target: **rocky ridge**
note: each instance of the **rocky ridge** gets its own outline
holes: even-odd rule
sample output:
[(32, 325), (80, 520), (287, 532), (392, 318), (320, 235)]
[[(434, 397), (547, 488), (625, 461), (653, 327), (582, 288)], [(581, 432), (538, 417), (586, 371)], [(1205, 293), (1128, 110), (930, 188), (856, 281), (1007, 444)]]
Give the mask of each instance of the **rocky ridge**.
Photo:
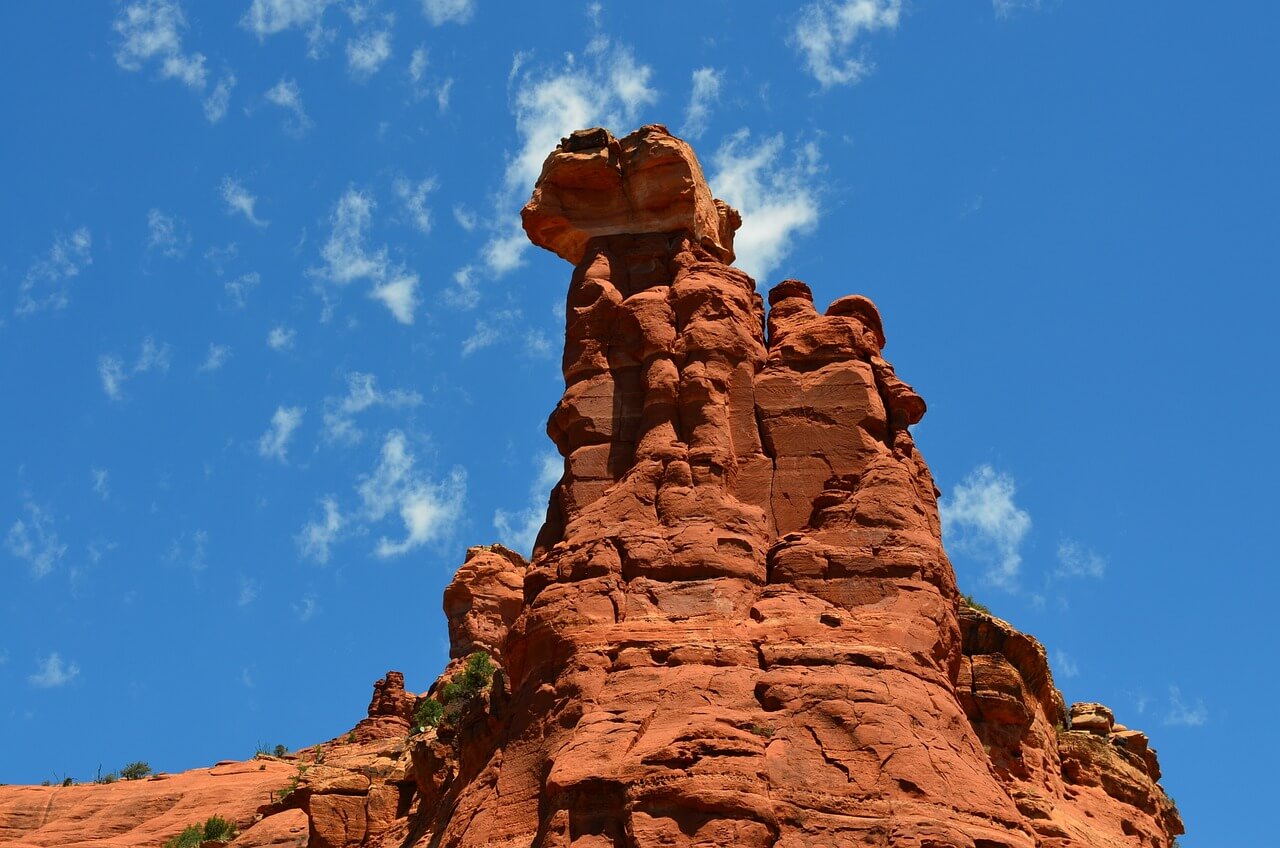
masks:
[[(567, 298), (563, 397), (551, 415), (547, 431), (566, 461), (530, 562), (500, 546), (472, 548), (444, 595), (453, 659), (426, 695), (414, 698), (394, 672), (378, 683), (367, 717), (344, 737), (266, 766), (292, 773), (292, 792), (243, 809), (241, 845), (641, 848), (652, 846), (896, 846), (976, 848), (1168, 847), (1182, 828), (1146, 736), (1120, 725), (1102, 704), (1063, 705), (1040, 643), (963, 601), (941, 543), (935, 485), (910, 433), (926, 405), (885, 359), (886, 333), (876, 306), (862, 296), (841, 297), (820, 313), (806, 284), (788, 279), (769, 291), (767, 312), (753, 280), (731, 265), (738, 214), (711, 196), (691, 148), (653, 124), (618, 140), (601, 128), (573, 133), (551, 154), (522, 218), (531, 240), (575, 264)], [(32, 840), (34, 809), (70, 790), (23, 787), (43, 795), (14, 800), (12, 788), (0, 789), (0, 843), (78, 844)], [(168, 819), (131, 840), (82, 844), (159, 845)], [(477, 655), (489, 657), (497, 670), (476, 677)]]

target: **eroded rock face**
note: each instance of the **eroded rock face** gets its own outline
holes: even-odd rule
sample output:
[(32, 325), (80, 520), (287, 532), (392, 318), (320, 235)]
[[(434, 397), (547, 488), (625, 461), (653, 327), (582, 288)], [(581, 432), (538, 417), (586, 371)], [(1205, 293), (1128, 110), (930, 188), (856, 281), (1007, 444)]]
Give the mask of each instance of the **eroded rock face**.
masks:
[[(531, 240), (575, 262), (566, 305), (565, 392), (547, 426), (566, 463), (523, 582), (520, 613), (466, 629), (507, 635), (491, 652), (502, 657), (502, 675), (451, 724), (414, 741), (424, 843), (443, 846), (815, 846), (881, 844), (920, 846), (1166, 845), (1181, 826), (1150, 771), (1134, 773), (1145, 738), (1119, 743), (1092, 731), (1054, 730), (1070, 721), (1036, 642), (965, 616), (941, 542), (934, 484), (909, 432), (926, 406), (883, 357), (886, 333), (877, 308), (863, 296), (843, 297), (820, 313), (804, 283), (787, 280), (770, 291), (768, 315), (751, 279), (726, 263), (725, 243), (708, 244), (708, 191), (681, 182), (701, 177), (692, 153), (652, 126), (618, 142), (600, 130), (575, 133), (549, 158), (524, 218)], [(680, 214), (637, 214), (633, 196), (682, 197), (651, 206)], [(1088, 708), (1079, 721), (1096, 723), (1101, 708)], [(669, 164), (645, 168), (647, 155)]]

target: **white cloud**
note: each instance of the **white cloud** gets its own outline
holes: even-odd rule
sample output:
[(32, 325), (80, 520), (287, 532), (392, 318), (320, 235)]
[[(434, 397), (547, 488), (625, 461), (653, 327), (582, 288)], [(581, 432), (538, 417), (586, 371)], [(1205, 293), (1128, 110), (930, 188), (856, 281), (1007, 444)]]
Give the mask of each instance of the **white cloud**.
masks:
[(228, 214), (241, 213), (250, 223), (263, 228), (270, 222), (258, 218), (255, 210), (257, 198), (245, 189), (239, 181), (230, 177), (224, 177), (220, 184), (220, 193), (227, 206)]
[(119, 357), (112, 355), (103, 355), (99, 357), (98, 370), (104, 391), (111, 400), (119, 400), (122, 396), (121, 387), (128, 378), (122, 361)]
[(1023, 10), (1037, 10), (1041, 8), (1041, 0), (992, 0), (993, 8), (995, 14), (997, 18), (1007, 18)]
[(233, 305), (236, 309), (243, 309), (247, 304), (248, 295), (260, 282), (260, 275), (256, 272), (249, 272), (224, 283), (224, 291), (231, 300)]
[(167, 558), (170, 562), (183, 565), (195, 572), (203, 572), (207, 567), (208, 563), (207, 559), (208, 533), (203, 530), (198, 530), (191, 534), (189, 543), (186, 533), (182, 533), (174, 539), (167, 553)]
[(820, 0), (803, 8), (789, 42), (803, 53), (808, 70), (824, 89), (834, 86), (856, 83), (869, 73), (873, 66), (863, 58), (848, 55), (854, 44), (864, 33), (897, 29), (901, 15), (902, 0)]
[(237, 606), (243, 608), (248, 606), (254, 602), (259, 595), (261, 587), (260, 582), (252, 579), (241, 577), (239, 583), (239, 591), (237, 597)]
[(545, 519), (550, 490), (560, 479), (563, 473), (563, 460), (559, 455), (547, 452), (538, 457), (538, 472), (530, 488), (528, 505), (519, 511), (510, 512), (500, 509), (495, 512), (493, 522), (503, 544), (527, 555), (531, 553), (538, 533)]
[(295, 80), (282, 77), (278, 82), (264, 93), (265, 100), (287, 111), (292, 115), (282, 123), (283, 129), (292, 136), (299, 137), (307, 132), (313, 125), (303, 105), (300, 87)]
[(401, 201), (407, 214), (415, 227), (424, 234), (429, 234), (432, 224), (430, 211), (426, 204), (427, 196), (436, 189), (437, 185), (435, 178), (426, 178), (413, 183), (403, 178), (397, 178), (394, 183), (394, 191)]
[(104, 501), (109, 500), (110, 496), (109, 479), (109, 472), (105, 469), (96, 467), (91, 469), (91, 478), (93, 491)]
[(167, 257), (177, 259), (183, 256), (191, 240), (190, 235), (183, 231), (181, 224), (175, 217), (154, 208), (147, 213), (148, 235), (147, 250), (158, 252)]
[(392, 55), (390, 31), (386, 30), (377, 30), (365, 33), (354, 39), (349, 39), (346, 46), (347, 66), (352, 78), (363, 81), (372, 77)]
[(475, 12), (475, 0), (422, 0), (423, 13), (434, 26), (440, 26), (448, 22), (463, 24), (469, 22)]
[(64, 663), (59, 653), (53, 652), (38, 665), (39, 670), (28, 677), (28, 682), (38, 688), (56, 688), (66, 685), (79, 675), (80, 669), (74, 662)]
[(307, 523), (294, 539), (302, 556), (323, 564), (328, 562), (332, 545), (337, 541), (346, 523), (334, 498), (328, 496), (321, 501), (325, 516), (320, 520)]
[(483, 318), (477, 319), (472, 334), (462, 343), (461, 354), (465, 357), (479, 350), (492, 346), (501, 341), (516, 341), (520, 342), (527, 357), (540, 358), (548, 356), (551, 352), (551, 343), (545, 334), (539, 330), (528, 325), (521, 310), (509, 309), (486, 314)]
[(474, 266), (468, 265), (457, 270), (453, 276), (454, 284), (444, 291), (444, 299), (449, 305), (462, 309), (474, 309), (479, 303), (479, 293)]
[(303, 420), (304, 408), (279, 406), (273, 415), (270, 427), (259, 439), (258, 449), (261, 457), (287, 462), (287, 445)]
[(514, 213), (531, 192), (547, 156), (573, 130), (599, 125), (630, 130), (643, 110), (658, 100), (658, 92), (649, 86), (653, 68), (637, 62), (630, 48), (599, 35), (588, 44), (583, 62), (570, 53), (552, 69), (521, 71), (525, 56), (517, 55), (510, 76), (515, 86), (512, 102), (520, 148), (506, 165), (503, 187), (497, 199), (494, 219), (502, 222), (481, 252), (487, 270), (497, 277), (518, 267), (529, 244)]
[(319, 613), (320, 609), (317, 598), (314, 593), (308, 593), (301, 598), (298, 602), (292, 605), (293, 609), (299, 620), (305, 622), (309, 620)]
[(1085, 577), (1100, 578), (1104, 575), (1106, 567), (1106, 560), (1094, 552), (1071, 540), (1064, 540), (1059, 545), (1057, 552), (1058, 560), (1057, 575), (1063, 577)]
[(373, 284), (369, 296), (383, 303), (399, 323), (412, 324), (418, 303), (417, 290), (420, 277), (405, 267), (392, 263), (385, 245), (370, 254), (364, 243), (376, 204), (372, 197), (352, 187), (338, 201), (331, 216), (331, 235), (320, 251), (326, 266), (313, 272), (341, 286), (360, 279), (367, 279)]
[(1079, 667), (1072, 657), (1060, 650), (1055, 649), (1053, 653), (1053, 665), (1057, 672), (1064, 678), (1073, 678), (1079, 676)]
[(455, 204), (452, 210), (454, 218), (460, 227), (467, 232), (473, 232), (478, 223), (477, 215), (463, 204)]
[(411, 81), (415, 84), (421, 83), (424, 77), (427, 68), (429, 64), (429, 55), (427, 49), (423, 46), (418, 46), (412, 53), (408, 71)]
[(55, 529), (53, 519), (46, 509), (28, 500), (24, 505), (26, 517), (17, 519), (10, 527), (6, 536), (5, 545), (10, 554), (27, 563), (34, 577), (41, 578), (50, 573), (66, 553), (68, 547), (60, 541)]
[(453, 78), (449, 77), (438, 85), (436, 91), (437, 106), (441, 113), (447, 112), (449, 107), (451, 90), (454, 82)]
[(37, 260), (30, 266), (19, 286), (15, 315), (27, 315), (46, 309), (61, 309), (67, 306), (70, 299), (65, 282), (79, 275), (82, 270), (92, 263), (91, 251), (92, 239), (88, 228), (80, 227), (67, 237), (55, 232), (54, 242), (47, 256)]
[(1032, 524), (1029, 514), (1015, 505), (1016, 485), (1008, 474), (997, 472), (989, 465), (981, 465), (954, 487), (950, 498), (939, 503), (945, 538), (948, 545), (985, 563), (987, 567), (986, 578), (990, 583), (1009, 590), (1015, 587), (1021, 563), (1020, 546)]
[(406, 536), (400, 541), (393, 541), (384, 536), (378, 542), (374, 552), (380, 557), (387, 558), (401, 555), (448, 534), (461, 515), (465, 492), (466, 473), (456, 468), (447, 479), (437, 483), (414, 471), (415, 458), (409, 450), (406, 436), (401, 431), (392, 431), (384, 442), (379, 462), (373, 473), (365, 478), (358, 488), (368, 519), (379, 522), (391, 512), (397, 512), (404, 525)]
[(261, 39), (293, 27), (301, 28), (319, 24), (326, 8), (337, 0), (254, 0), (240, 22), (241, 26), (251, 31)]
[(736, 265), (755, 278), (762, 279), (777, 268), (790, 252), (794, 237), (813, 230), (819, 218), (818, 179), (821, 172), (820, 156), (815, 143), (806, 143), (795, 148), (791, 162), (784, 161), (785, 141), (781, 133), (753, 143), (748, 130), (742, 129), (727, 139), (712, 157), (713, 172), (709, 180), (714, 193), (742, 213), (743, 223), (735, 237)]
[(159, 63), (160, 77), (176, 79), (192, 88), (201, 90), (205, 87), (207, 78), (204, 55), (197, 52), (188, 54), (182, 48), (182, 34), (187, 25), (181, 6), (174, 0), (143, 0), (123, 6), (112, 25), (122, 40), (115, 55), (118, 64), (126, 70), (137, 71), (154, 60)]
[(267, 336), (267, 344), (272, 350), (281, 351), (292, 349), (295, 343), (296, 337), (296, 330), (279, 325), (277, 325), (270, 330)]
[(229, 107), (231, 92), (238, 80), (234, 74), (228, 73), (219, 81), (212, 92), (203, 101), (203, 107), (206, 118), (210, 123), (219, 123), (225, 116)]
[(711, 106), (718, 101), (723, 77), (723, 73), (708, 66), (693, 71), (690, 99), (686, 110), (684, 123), (681, 129), (681, 135), (691, 139), (697, 139), (705, 132), (710, 116)]
[(1196, 699), (1195, 704), (1191, 705), (1184, 702), (1179, 687), (1170, 685), (1169, 692), (1170, 707), (1164, 721), (1166, 725), (1176, 726), (1197, 727), (1206, 724), (1208, 720), (1208, 712), (1202, 700)]
[(138, 356), (131, 367), (126, 367), (124, 360), (114, 355), (99, 356), (98, 369), (104, 391), (111, 400), (120, 400), (123, 396), (123, 385), (134, 376), (154, 371), (167, 372), (170, 366), (171, 348), (167, 343), (157, 344), (152, 337), (146, 337), (142, 342)]
[(357, 372), (347, 375), (347, 393), (343, 396), (328, 396), (324, 402), (325, 410), (323, 414), (325, 437), (330, 442), (351, 445), (358, 443), (363, 437), (363, 433), (357, 425), (355, 419), (357, 415), (374, 407), (396, 409), (416, 407), (424, 401), (418, 392), (395, 389), (385, 392), (378, 389), (376, 375)]
[(199, 367), (197, 371), (204, 372), (213, 372), (221, 369), (231, 354), (231, 349), (229, 346), (210, 343), (208, 351), (205, 359)]

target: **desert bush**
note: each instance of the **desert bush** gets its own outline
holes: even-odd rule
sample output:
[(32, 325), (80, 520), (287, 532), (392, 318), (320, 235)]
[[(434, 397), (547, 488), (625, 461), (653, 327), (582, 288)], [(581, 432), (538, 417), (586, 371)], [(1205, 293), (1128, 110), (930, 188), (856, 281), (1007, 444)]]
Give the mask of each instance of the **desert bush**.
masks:
[(288, 754), (288, 749), (282, 744), (277, 744), (271, 752), (278, 758), (282, 758)]
[(491, 687), (496, 668), (488, 653), (476, 652), (469, 656), (465, 667), (439, 689), (439, 698), (428, 698), (418, 705), (414, 717), (417, 728), (437, 727), (442, 724), (450, 724), (458, 718), (472, 700), (478, 697)]
[(207, 841), (230, 842), (237, 834), (237, 829), (234, 823), (217, 815), (213, 815), (202, 824), (195, 824), (189, 826), (176, 836), (164, 843), (164, 848), (197, 848)]
[(129, 780), (136, 780), (148, 776), (153, 771), (147, 762), (141, 761), (136, 761), (125, 766), (119, 771), (119, 775), (122, 779)]
[(963, 602), (970, 608), (986, 614), (991, 615), (991, 610), (984, 604), (978, 601), (970, 594), (962, 595)]

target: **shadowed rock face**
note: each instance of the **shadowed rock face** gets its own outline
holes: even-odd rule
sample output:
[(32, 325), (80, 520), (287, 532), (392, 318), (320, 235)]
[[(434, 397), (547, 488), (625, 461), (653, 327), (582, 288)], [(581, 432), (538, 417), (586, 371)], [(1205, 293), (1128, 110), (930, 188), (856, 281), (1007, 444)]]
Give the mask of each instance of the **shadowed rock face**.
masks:
[(751, 279), (730, 265), (723, 225), (737, 216), (709, 195), (690, 149), (652, 125), (617, 141), (602, 129), (574, 133), (549, 158), (523, 218), (532, 241), (575, 262), (566, 307), (565, 392), (547, 426), (566, 463), (524, 580), (519, 615), (493, 624), (504, 666), (491, 693), (440, 735), (425, 734), (414, 749), (425, 834), (440, 846), (916, 846), (1167, 845), (1181, 825), (1150, 770), (1109, 736), (1053, 729), (1068, 720), (1037, 643), (994, 619), (962, 620), (953, 572), (942, 548), (934, 482), (909, 433), (926, 406), (883, 357), (885, 330), (874, 304), (859, 295), (841, 298), (820, 313), (804, 283), (788, 280), (771, 289), (768, 315)]

